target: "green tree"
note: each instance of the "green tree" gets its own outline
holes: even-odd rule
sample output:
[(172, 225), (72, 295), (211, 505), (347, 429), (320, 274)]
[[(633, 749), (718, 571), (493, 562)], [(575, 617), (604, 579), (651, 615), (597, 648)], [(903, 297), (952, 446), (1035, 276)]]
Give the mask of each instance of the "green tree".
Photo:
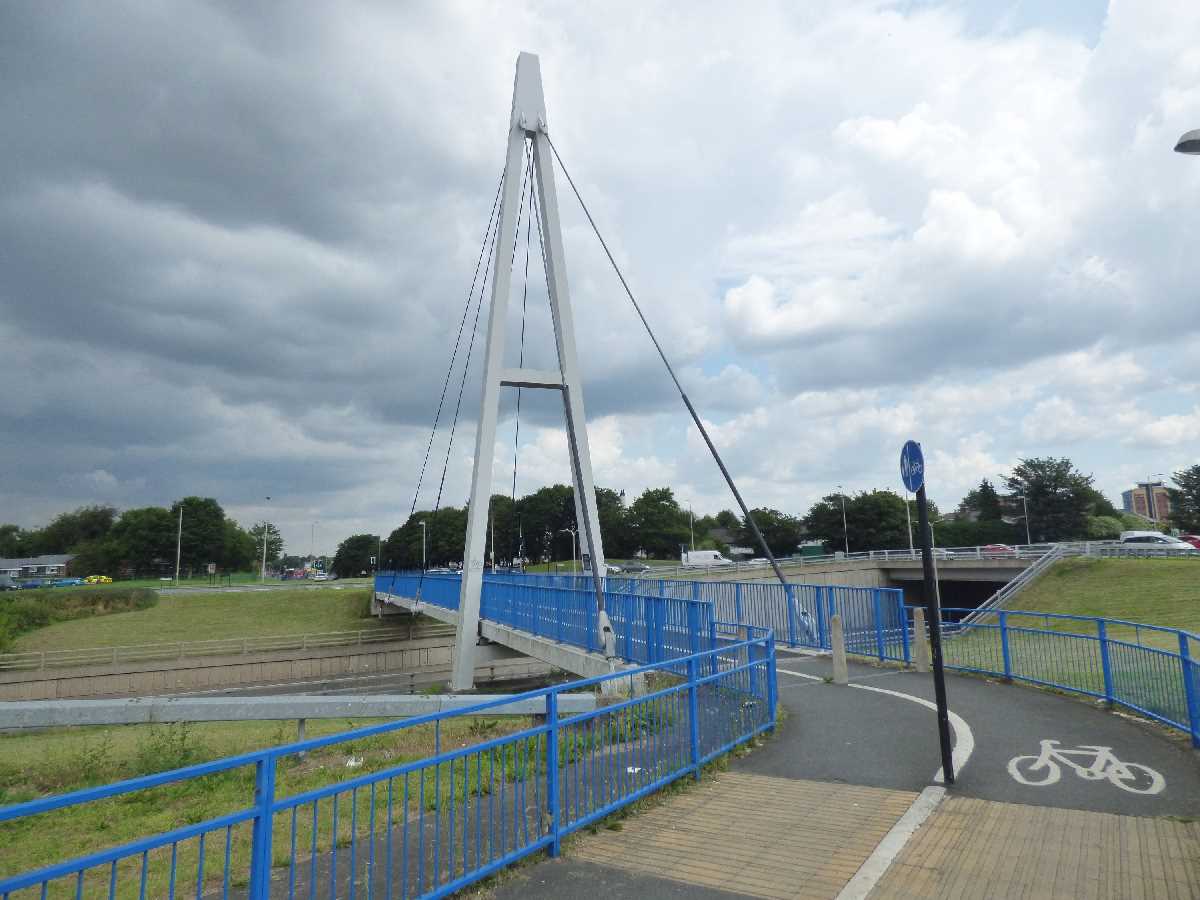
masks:
[(251, 552), (243, 553), (234, 534), (228, 536), (236, 539), (229, 545), (230, 558), (226, 559), (227, 543), (227, 527), (224, 511), (216, 499), (189, 496), (175, 502), (170, 510), (173, 522), (178, 524), (180, 507), (183, 509), (182, 532), (180, 547), (181, 566), (186, 572), (203, 571), (205, 565), (211, 562), (221, 564), (229, 570), (244, 568), (252, 556), (252, 538), (250, 542)]
[(105, 538), (113, 526), (117, 513), (114, 507), (103, 505), (81, 507), (72, 512), (61, 514), (35, 534), (33, 554), (58, 554), (71, 552), (80, 544)]
[(645, 490), (629, 507), (630, 530), (637, 546), (653, 558), (673, 558), (679, 555), (681, 546), (687, 545), (690, 538), (689, 518), (687, 512), (681, 509), (670, 488), (664, 487)]
[(742, 523), (740, 518), (734, 511), (726, 509), (718, 513), (715, 517), (715, 525), (735, 533), (741, 527)]
[(32, 555), (31, 550), (31, 534), (15, 524), (2, 524), (0, 528), (0, 557), (9, 558), (19, 558)]
[(340, 577), (352, 577), (364, 573), (369, 573), (376, 570), (376, 566), (371, 564), (371, 559), (378, 556), (380, 546), (378, 534), (356, 534), (345, 539), (338, 545), (332, 564), (333, 571)]
[[(778, 556), (786, 556), (795, 553), (803, 535), (804, 528), (800, 519), (770, 508), (751, 509), (751, 513), (773, 555)], [(738, 535), (741, 542), (757, 552), (761, 552), (748, 521), (742, 523)]]
[(625, 505), (624, 493), (606, 488), (596, 488), (596, 501), (603, 546), (607, 557), (615, 559), (626, 559), (632, 557), (638, 548), (634, 544), (632, 531), (630, 527), (628, 510)]
[(980, 520), (999, 520), (1002, 514), (1001, 501), (995, 488), (990, 481), (986, 479), (981, 480), (980, 485), (969, 492), (960, 504), (960, 510), (976, 512)]
[(249, 535), (253, 538), (256, 547), (255, 552), (256, 557), (261, 563), (263, 548), (263, 537), (264, 527), (267, 535), (266, 542), (267, 555), (266, 560), (268, 565), (272, 565), (281, 557), (284, 546), (284, 542), (280, 533), (276, 526), (272, 523), (258, 523), (248, 530)]
[(1175, 483), (1176, 488), (1168, 488), (1172, 508), (1170, 519), (1173, 525), (1186, 533), (1200, 533), (1200, 464), (1196, 464), (1173, 473), (1172, 479)]
[(122, 570), (122, 548), (114, 538), (103, 537), (78, 543), (74, 546), (69, 568), (70, 573), (78, 577), (85, 577), (91, 574), (105, 574), (111, 577), (133, 574), (129, 569)]
[(1033, 539), (1039, 542), (1082, 539), (1087, 533), (1087, 516), (1095, 501), (1092, 477), (1079, 472), (1069, 459), (1046, 457), (1022, 460), (1004, 480), (1009, 491), (1026, 496), (1029, 512), (1029, 524)]
[(457, 563), (462, 561), (464, 553), (466, 518), (466, 510), (454, 507), (446, 507), (436, 512), (425, 510), (416, 511), (403, 525), (392, 532), (383, 545), (384, 568), (397, 569), (420, 569), (422, 564), (422, 522), (426, 523), (425, 549), (429, 568), (441, 567), (453, 562)]
[(172, 519), (170, 511), (161, 507), (144, 507), (124, 511), (112, 528), (111, 538), (118, 545), (120, 561), (136, 575), (156, 573), (165, 562), (173, 567), (175, 552), (176, 522)]
[[(827, 495), (812, 506), (801, 522), (809, 539), (821, 540), (827, 551), (844, 550), (847, 533), (851, 552), (879, 549), (907, 549), (909, 545), (905, 500), (891, 490), (875, 490), (845, 497), (845, 534), (843, 529), (842, 496), (837, 494)], [(913, 542), (919, 546), (918, 517), (915, 502), (911, 510)], [(936, 504), (929, 502), (929, 519), (934, 522), (938, 517)]]
[[(222, 542), (220, 554), (209, 561), (215, 562), (222, 571), (258, 571), (261, 565), (261, 543), (256, 541), (255, 537), (244, 529), (233, 519), (225, 518), (222, 528)], [(186, 537), (187, 511), (184, 513), (184, 532)]]

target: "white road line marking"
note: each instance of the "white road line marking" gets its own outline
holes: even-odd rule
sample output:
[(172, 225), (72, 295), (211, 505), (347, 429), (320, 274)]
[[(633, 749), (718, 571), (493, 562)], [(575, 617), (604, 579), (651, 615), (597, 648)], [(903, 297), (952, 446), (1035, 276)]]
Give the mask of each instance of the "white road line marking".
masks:
[[(969, 760), (974, 751), (974, 739), (972, 730), (964, 719), (952, 710), (948, 710), (948, 717), (955, 735), (954, 748), (951, 761), (956, 775), (961, 772)], [(888, 695), (911, 701), (936, 711), (936, 704), (923, 698), (907, 693), (852, 682), (849, 687)], [(777, 668), (778, 672), (813, 681), (824, 681), (823, 677)], [(932, 779), (939, 784), (945, 780), (940, 766)]]
[[(952, 710), (948, 710), (948, 718), (955, 735), (954, 748), (952, 754), (951, 764), (956, 774), (960, 773), (970, 759), (974, 749), (974, 740), (973, 733), (966, 721)], [(937, 708), (934, 702), (910, 694), (872, 686), (852, 683), (850, 687), (893, 696), (912, 701), (935, 711)], [(940, 766), (934, 777), (934, 781), (940, 783), (944, 781), (944, 774)]]
[(947, 791), (944, 787), (928, 786), (920, 793), (906, 812), (892, 827), (852, 878), (837, 896), (836, 900), (863, 900), (871, 892), (914, 833), (942, 801)]

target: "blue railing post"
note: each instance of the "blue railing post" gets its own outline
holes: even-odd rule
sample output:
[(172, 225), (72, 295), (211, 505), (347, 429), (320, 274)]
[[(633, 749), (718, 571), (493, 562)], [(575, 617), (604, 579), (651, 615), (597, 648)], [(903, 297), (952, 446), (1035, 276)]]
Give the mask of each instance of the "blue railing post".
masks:
[(816, 609), (817, 629), (817, 639), (818, 647), (822, 649), (827, 648), (828, 642), (828, 631), (827, 620), (824, 596), (825, 590), (823, 586), (818, 585), (814, 587), (814, 600)]
[(700, 605), (698, 601), (694, 600), (687, 604), (686, 616), (687, 620), (689, 654), (695, 654), (701, 652), (701, 638)]
[(699, 602), (701, 598), (700, 593), (701, 584), (697, 581), (692, 581), (692, 601)]
[(1097, 622), (1104, 687), (1104, 694), (1105, 700), (1110, 707), (1114, 704), (1114, 694), (1112, 672), (1111, 668), (1110, 647), (1107, 635), (1106, 621), (1098, 618)]
[(556, 615), (556, 640), (561, 643), (563, 639), (562, 633), (563, 631), (563, 593), (557, 590), (554, 595), (555, 599)]
[(256, 763), (255, 792), (255, 817), (253, 821), (253, 829), (251, 855), (251, 869), (248, 891), (251, 900), (267, 900), (270, 892), (270, 873), (272, 853), (272, 835), (276, 764), (275, 756), (269, 754)]
[(1003, 669), (1003, 675), (1006, 680), (1011, 680), (1012, 676), (1011, 654), (1010, 649), (1009, 634), (1007, 622), (1008, 613), (1002, 610), (998, 612), (999, 618), (999, 622)]
[(691, 757), (695, 780), (701, 780), (699, 724), (698, 687), (698, 674), (697, 659), (693, 656), (687, 660), (687, 667), (689, 687), (689, 724)]
[(1189, 635), (1181, 631), (1178, 636), (1183, 679), (1188, 716), (1188, 721), (1193, 747), (1200, 748), (1200, 689), (1197, 684), (1197, 672), (1196, 663), (1190, 658)]
[(744, 616), (743, 616), (742, 593), (742, 584), (739, 582), (735, 584), (735, 615), (737, 624), (743, 624)]
[(882, 618), (882, 600), (880, 592), (878, 588), (872, 588), (872, 598), (874, 617), (876, 648), (878, 659), (882, 662), (885, 658), (885, 649), (884, 634)]
[(558, 765), (558, 721), (557, 692), (552, 689), (546, 693), (546, 716), (548, 728), (546, 750), (547, 805), (551, 843), (549, 849), (549, 856), (554, 857), (560, 856), (561, 850), (560, 811)]
[(797, 645), (796, 630), (796, 619), (794, 585), (785, 585), (785, 598), (787, 610), (788, 640), (788, 645), (794, 647)]
[[(709, 640), (707, 649), (711, 651), (716, 650), (718, 646), (717, 625), (715, 616), (710, 615), (708, 624), (709, 636)], [(709, 663), (709, 675), (716, 675), (718, 671), (718, 655), (714, 653), (708, 657)]]
[(773, 729), (776, 725), (777, 687), (776, 654), (774, 636), (773, 632), (768, 632), (766, 648), (767, 684), (767, 696), (769, 723)]

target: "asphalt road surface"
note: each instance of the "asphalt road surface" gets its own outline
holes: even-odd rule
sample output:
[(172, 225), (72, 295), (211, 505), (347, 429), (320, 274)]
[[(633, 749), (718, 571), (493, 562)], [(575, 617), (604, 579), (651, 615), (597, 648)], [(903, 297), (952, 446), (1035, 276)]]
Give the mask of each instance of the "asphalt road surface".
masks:
[[(957, 734), (956, 741), (971, 740), (973, 747), (952, 789), (956, 794), (990, 800), (1141, 816), (1200, 816), (1200, 765), (1182, 737), (1091, 702), (995, 680), (947, 674), (948, 704), (971, 734)], [(844, 782), (918, 791), (931, 784), (940, 767), (935, 711), (911, 698), (934, 701), (932, 675), (850, 664), (851, 687), (829, 684), (822, 680), (832, 672), (830, 659), (780, 654), (779, 694), (790, 715), (786, 739), (773, 741), (744, 761), (748, 770), (789, 777)], [(1043, 741), (1054, 741), (1042, 763)], [(1111, 753), (1082, 749), (1086, 747), (1107, 747)]]

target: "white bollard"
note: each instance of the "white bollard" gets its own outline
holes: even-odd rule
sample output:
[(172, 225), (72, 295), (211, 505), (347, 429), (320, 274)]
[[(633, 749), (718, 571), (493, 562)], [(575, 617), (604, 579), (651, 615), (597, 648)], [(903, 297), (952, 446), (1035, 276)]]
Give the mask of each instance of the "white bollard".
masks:
[(914, 610), (913, 623), (913, 630), (914, 634), (913, 649), (916, 670), (921, 673), (928, 673), (931, 667), (929, 647), (925, 621), (925, 609), (917, 606)]
[(833, 680), (835, 684), (848, 685), (848, 670), (845, 647), (843, 623), (840, 615), (835, 615), (830, 618), (831, 634), (831, 643), (833, 666)]

